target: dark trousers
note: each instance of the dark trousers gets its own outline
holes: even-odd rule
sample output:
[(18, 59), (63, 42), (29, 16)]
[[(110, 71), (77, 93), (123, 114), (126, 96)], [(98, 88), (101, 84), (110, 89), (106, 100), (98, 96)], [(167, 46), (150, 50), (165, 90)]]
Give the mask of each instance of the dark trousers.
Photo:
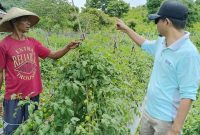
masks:
[[(18, 104), (20, 100), (4, 100), (3, 104), (4, 110), (4, 117), (3, 115), (4, 123), (4, 135), (11, 135), (19, 126), (21, 124), (28, 119), (29, 116), (28, 109), (29, 104), (28, 103), (20, 107), (18, 107)], [(36, 102), (40, 103), (39, 102), (39, 95), (34, 97), (33, 98), (32, 96), (31, 101)], [(38, 108), (38, 106), (36, 106), (35, 109), (36, 111)]]

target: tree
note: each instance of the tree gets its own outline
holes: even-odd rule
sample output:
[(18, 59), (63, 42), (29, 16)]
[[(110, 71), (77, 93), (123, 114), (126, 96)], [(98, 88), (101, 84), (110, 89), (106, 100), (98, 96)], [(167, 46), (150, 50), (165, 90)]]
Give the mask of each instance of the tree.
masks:
[(49, 31), (53, 29), (55, 29), (59, 30), (60, 29), (73, 27), (73, 25), (72, 20), (73, 22), (74, 7), (70, 5), (67, 0), (1, 0), (2, 5), (8, 10), (9, 9), (12, 7), (17, 7), (26, 9), (35, 13), (39, 15), (40, 17), (40, 24), (39, 22), (38, 26), (44, 28)]
[(196, 0), (195, 3), (199, 5), (200, 5), (200, 0)]
[(122, 0), (86, 0), (86, 8), (96, 8), (101, 10), (105, 12), (105, 13), (110, 15), (111, 16), (122, 17), (122, 15), (128, 12), (129, 8), (129, 4), (126, 3)]
[(19, 7), (19, 8), (24, 6), (27, 2), (26, 0), (1, 0), (1, 3), (3, 6), (4, 7), (8, 10), (9, 9), (12, 7)]
[(109, 3), (107, 7), (107, 11), (106, 11), (109, 15), (118, 17), (122, 17), (123, 14), (128, 12), (129, 10), (129, 5), (123, 1), (121, 0), (117, 1), (113, 1)]
[(85, 4), (86, 8), (96, 8), (101, 10), (105, 12), (107, 8), (109, 2), (114, 0), (86, 0), (86, 6)]
[(147, 0), (147, 5), (148, 13), (151, 14), (156, 13), (158, 10), (161, 4), (164, 0)]
[[(113, 22), (109, 16), (102, 11), (94, 8), (85, 8), (87, 9), (83, 9), (79, 16), (80, 21), (82, 28), (82, 29), (84, 32), (97, 31), (104, 27), (111, 25), (115, 25), (111, 23)], [(78, 21), (77, 23), (76, 20), (74, 25), (73, 30), (78, 31)]]
[(200, 5), (198, 4), (196, 4), (200, 1), (198, 0), (196, 2), (191, 0), (178, 0), (180, 1), (188, 7), (189, 11), (188, 22), (188, 26), (192, 26), (193, 23), (199, 22), (200, 18)]
[(27, 0), (27, 4), (25, 6), (26, 9), (31, 11), (34, 12), (40, 16), (41, 20), (39, 24), (42, 28), (44, 28), (48, 30), (52, 30), (56, 25), (56, 29), (60, 28), (60, 29), (72, 27), (72, 23), (73, 19), (72, 18), (72, 14), (74, 13), (74, 9), (67, 1), (61, 0)]

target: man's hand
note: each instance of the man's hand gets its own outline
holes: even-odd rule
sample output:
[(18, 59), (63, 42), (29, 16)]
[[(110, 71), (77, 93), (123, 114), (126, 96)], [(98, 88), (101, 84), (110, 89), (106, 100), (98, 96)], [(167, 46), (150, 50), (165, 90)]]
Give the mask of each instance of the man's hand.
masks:
[(121, 30), (123, 32), (127, 32), (128, 29), (130, 29), (122, 20), (118, 19), (117, 20), (116, 24), (117, 30)]
[(80, 44), (80, 42), (72, 42), (70, 43), (63, 48), (59, 50), (55, 51), (51, 51), (48, 56), (48, 58), (54, 59), (54, 60), (58, 59), (62, 57), (69, 51), (72, 49), (73, 49), (77, 48)]
[(176, 131), (172, 129), (169, 131), (168, 131), (167, 135), (180, 135), (180, 132), (178, 131)]
[(81, 43), (82, 42), (75, 41), (77, 42), (72, 42), (68, 44), (67, 48), (72, 49), (74, 49), (78, 47)]
[(192, 103), (192, 100), (190, 99), (181, 99), (179, 108), (178, 109), (177, 115), (174, 121), (171, 129), (167, 134), (168, 135), (180, 135), (182, 127), (183, 127), (184, 123), (184, 122), (189, 111)]
[(145, 40), (145, 38), (141, 36), (134, 31), (125, 24), (122, 20), (118, 19), (117, 18), (116, 26), (117, 30), (119, 30), (126, 33), (138, 46), (142, 46), (140, 45), (143, 44)]

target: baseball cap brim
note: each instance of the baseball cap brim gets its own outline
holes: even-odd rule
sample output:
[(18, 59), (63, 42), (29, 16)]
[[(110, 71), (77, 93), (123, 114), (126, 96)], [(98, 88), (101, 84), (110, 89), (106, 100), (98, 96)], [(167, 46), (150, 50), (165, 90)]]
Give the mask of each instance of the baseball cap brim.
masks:
[(158, 15), (159, 14), (151, 14), (149, 15), (148, 16), (149, 21), (150, 20), (154, 20), (162, 16)]

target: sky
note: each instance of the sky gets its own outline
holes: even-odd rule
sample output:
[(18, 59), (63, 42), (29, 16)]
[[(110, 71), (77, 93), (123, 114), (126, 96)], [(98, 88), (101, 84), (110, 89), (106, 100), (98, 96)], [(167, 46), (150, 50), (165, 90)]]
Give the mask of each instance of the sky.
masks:
[[(128, 3), (129, 3), (131, 7), (135, 7), (140, 5), (144, 5), (146, 2), (146, 0), (123, 0)], [(75, 6), (80, 7), (78, 8), (83, 7), (84, 7), (84, 5), (86, 1), (87, 0), (73, 0), (74, 2)], [(72, 0), (68, 0), (70, 3)]]

